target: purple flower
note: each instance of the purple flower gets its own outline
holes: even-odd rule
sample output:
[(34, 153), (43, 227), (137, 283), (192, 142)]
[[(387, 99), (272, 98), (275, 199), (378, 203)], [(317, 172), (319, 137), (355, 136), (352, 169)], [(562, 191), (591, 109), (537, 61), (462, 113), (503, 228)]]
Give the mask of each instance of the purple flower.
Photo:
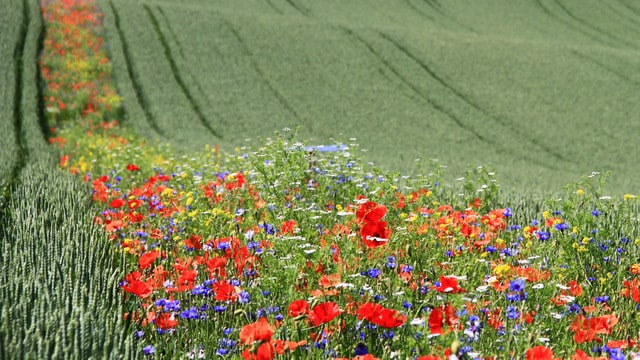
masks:
[(145, 346), (142, 350), (145, 356), (146, 355), (151, 355), (155, 354), (155, 347), (152, 345), (147, 345), (149, 346)]
[(526, 285), (524, 280), (520, 279), (521, 278), (517, 278), (513, 280), (512, 280), (509, 285), (509, 290), (513, 292), (518, 292), (523, 291)]

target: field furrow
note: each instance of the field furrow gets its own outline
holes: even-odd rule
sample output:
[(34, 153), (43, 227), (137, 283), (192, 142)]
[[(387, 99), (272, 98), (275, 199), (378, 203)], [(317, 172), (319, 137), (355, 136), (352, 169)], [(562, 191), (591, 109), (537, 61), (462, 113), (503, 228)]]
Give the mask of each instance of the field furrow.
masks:
[(108, 1), (113, 14), (115, 27), (122, 47), (122, 51), (126, 64), (126, 70), (134, 91), (137, 102), (141, 108), (145, 119), (150, 128), (163, 138), (165, 136), (164, 132), (158, 125), (149, 109), (148, 101), (144, 93), (136, 72), (133, 69), (133, 65), (129, 48), (128, 40), (125, 37), (121, 27), (120, 17), (117, 10), (112, 1)]
[(592, 34), (591, 32), (586, 31), (583, 29), (574, 25), (557, 14), (553, 11), (546, 5), (542, 3), (542, 0), (535, 0), (535, 2), (544, 13), (558, 22), (562, 24), (573, 31), (578, 32), (587, 37), (605, 46), (610, 46), (611, 44), (600, 37)]
[(273, 4), (272, 0), (265, 0), (266, 2), (272, 10), (281, 15), (284, 15), (284, 12), (279, 8), (275, 5)]
[[(491, 114), (472, 99), (458, 90), (458, 89), (432, 69), (425, 62), (410, 51), (407, 47), (396, 40), (392, 37), (382, 32), (378, 32), (379, 35), (393, 45), (397, 49), (410, 58), (417, 64), (432, 78), (449, 91), (456, 97), (479, 113), (484, 117), (495, 123), (497, 123), (504, 128), (503, 132), (513, 132), (516, 138), (529, 142), (545, 153), (559, 160), (566, 162), (572, 161), (566, 158), (561, 154), (546, 146), (535, 141), (535, 139), (529, 139), (519, 131), (512, 121), (495, 116)], [(533, 158), (529, 160), (536, 161)]]
[(273, 82), (265, 73), (257, 62), (254, 56), (235, 27), (229, 22), (222, 19), (222, 20), (225, 25), (233, 35), (242, 50), (242, 53), (248, 58), (252, 68), (264, 84), (282, 106), (296, 121), (300, 121), (302, 117), (295, 108), (277, 88)]
[(633, 79), (628, 75), (601, 61), (584, 53), (574, 49), (570, 49), (571, 53), (575, 55), (575, 56), (595, 65), (599, 68), (611, 74), (620, 79), (624, 82), (633, 86), (640, 88), (640, 81)]
[(185, 54), (183, 48), (176, 35), (171, 24), (168, 19), (162, 7), (157, 5), (157, 9), (163, 19), (164, 23), (166, 26), (169, 33), (173, 39), (174, 42), (178, 48), (178, 52), (183, 60), (185, 58)]
[[(404, 160), (427, 156), (441, 159), (453, 172), (462, 171), (467, 163), (521, 164), (523, 173), (509, 171), (505, 182), (535, 186), (537, 178), (551, 179), (560, 172), (566, 174), (558, 186), (596, 168), (626, 172), (630, 159), (612, 162), (610, 154), (630, 153), (629, 138), (621, 129), (631, 129), (628, 114), (637, 109), (624, 94), (635, 85), (618, 74), (637, 82), (637, 29), (630, 2), (591, 3), (582, 7), (572, 0), (544, 0), (513, 2), (498, 0), (487, 3), (438, 2), (423, 0), (360, 0), (311, 2), (302, 0), (237, 0), (171, 2), (164, 0), (146, 0), (158, 26), (141, 5), (112, 0), (119, 13), (123, 36), (128, 39), (131, 67), (148, 99), (149, 112), (175, 143), (182, 144), (188, 136), (200, 145), (211, 142), (203, 117), (219, 134), (238, 134), (243, 139), (256, 139), (285, 127), (301, 126), (300, 135), (325, 144), (338, 133), (348, 137), (358, 137), (374, 163), (409, 170), (414, 164)], [(590, 56), (618, 73), (595, 69), (595, 63), (570, 51)], [(623, 124), (603, 131), (601, 114), (606, 114), (608, 121)], [(232, 149), (239, 143), (226, 135), (221, 148)], [(118, 66), (118, 53), (113, 64), (126, 75), (126, 68)], [(513, 166), (497, 166), (500, 174)], [(359, 39), (345, 33), (344, 28), (351, 29)], [(171, 100), (164, 94), (174, 88)], [(157, 91), (158, 82), (168, 91)], [(202, 129), (195, 135), (196, 124)]]
[(416, 95), (420, 98), (421, 102), (425, 104), (439, 112), (455, 122), (460, 128), (460, 129), (473, 135), (478, 140), (491, 146), (498, 145), (491, 142), (491, 140), (485, 137), (474, 129), (465, 124), (461, 119), (430, 98), (419, 88), (411, 82), (408, 78), (404, 76), (372, 46), (372, 44), (352, 30), (347, 28), (342, 28), (345, 34), (352, 38), (364, 46), (376, 59), (378, 61), (383, 64), (385, 69), (389, 70), (395, 77), (401, 81), (404, 86), (409, 88)]
[(310, 13), (309, 9), (306, 8), (296, 3), (295, 0), (286, 0), (287, 3), (299, 13), (304, 16), (307, 17), (309, 17)]
[(17, 153), (16, 162), (12, 171), (12, 179), (11, 183), (15, 183), (19, 177), (22, 170), (26, 164), (29, 157), (29, 150), (25, 133), (23, 117), (24, 116), (23, 99), (23, 90), (24, 80), (23, 78), (25, 61), (24, 56), (27, 45), (26, 41), (30, 23), (29, 10), (25, 0), (22, 3), (22, 21), (19, 27), (18, 39), (15, 45), (13, 54), (14, 66), (14, 84), (13, 113), (14, 131), (17, 148)]
[(590, 30), (599, 35), (612, 40), (620, 44), (623, 44), (628, 47), (632, 48), (637, 49), (637, 43), (633, 43), (619, 37), (584, 19), (580, 17), (575, 15), (571, 9), (564, 4), (563, 4), (561, 0), (554, 0), (555, 4), (568, 16), (573, 20), (581, 25), (585, 28)]
[(143, 6), (152, 24), (158, 39), (162, 45), (166, 59), (169, 63), (174, 78), (180, 89), (188, 101), (193, 111), (194, 111), (203, 127), (207, 129), (208, 132), (217, 138), (222, 138), (219, 132), (211, 126), (212, 121), (208, 119), (201, 109), (200, 105), (196, 101), (184, 81), (176, 63), (174, 57), (165, 37), (161, 30), (157, 19), (151, 10), (149, 6), (145, 4)]

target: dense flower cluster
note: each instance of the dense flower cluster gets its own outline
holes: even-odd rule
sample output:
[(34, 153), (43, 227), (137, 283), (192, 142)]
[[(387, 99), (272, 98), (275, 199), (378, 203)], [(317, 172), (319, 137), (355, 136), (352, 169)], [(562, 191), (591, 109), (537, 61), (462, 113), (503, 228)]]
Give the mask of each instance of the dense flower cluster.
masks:
[(637, 356), (640, 325), (636, 320), (640, 301), (639, 228), (609, 221), (617, 216), (637, 216), (637, 204), (633, 195), (616, 204), (578, 185), (563, 202), (549, 202), (548, 210), (529, 219), (518, 213), (525, 211), (495, 204), (495, 195), (482, 187), (458, 197), (434, 177), (402, 180), (361, 165), (348, 146), (335, 146), (335, 152), (305, 151), (309, 148), (284, 136), (258, 150), (244, 149), (223, 159), (219, 151), (210, 149), (190, 157), (178, 157), (171, 149), (150, 144), (116, 122), (118, 104), (100, 34), (101, 14), (92, 1), (43, 2), (43, 13), (48, 27), (41, 67), (47, 87), (47, 109), (62, 152), (61, 167), (83, 177), (101, 211), (95, 214), (95, 223), (103, 228), (116, 251), (125, 255), (130, 266), (119, 285), (128, 307), (124, 316), (131, 321), (142, 352), (145, 356), (203, 358), (218, 356), (269, 359), (279, 356), (330, 358), (496, 359), (501, 358), (553, 359), (622, 359)]

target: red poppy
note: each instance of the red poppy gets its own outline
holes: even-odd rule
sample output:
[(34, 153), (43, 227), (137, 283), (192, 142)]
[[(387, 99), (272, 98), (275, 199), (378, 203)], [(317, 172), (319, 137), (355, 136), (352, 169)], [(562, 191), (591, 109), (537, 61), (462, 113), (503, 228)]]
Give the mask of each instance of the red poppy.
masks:
[(293, 301), (289, 304), (288, 311), (288, 315), (291, 317), (296, 317), (302, 315), (308, 315), (310, 307), (309, 308), (309, 303), (305, 300), (299, 299), (301, 300), (297, 300)]
[(143, 299), (148, 297), (152, 293), (153, 289), (150, 285), (145, 282), (138, 280), (131, 280), (133, 281), (128, 281), (128, 283), (122, 287), (124, 291), (134, 294)]
[(637, 278), (632, 279), (634, 280), (626, 280), (623, 282), (624, 288), (621, 292), (621, 295), (625, 297), (630, 297), (634, 302), (639, 303), (640, 303), (640, 283)]
[(364, 224), (360, 230), (360, 234), (363, 241), (368, 248), (373, 248), (381, 246), (387, 244), (389, 240), (391, 235), (391, 231), (387, 228), (387, 222), (381, 221), (377, 221), (373, 222), (368, 222)]
[(177, 326), (178, 322), (175, 318), (174, 314), (170, 313), (163, 313), (156, 317), (155, 322), (156, 325), (159, 329), (166, 330), (175, 328)]
[(255, 353), (250, 351), (250, 349), (245, 349), (241, 355), (243, 359), (248, 360), (270, 360), (274, 358), (276, 354), (276, 350), (271, 342), (264, 342), (256, 349)]
[(212, 288), (215, 293), (215, 300), (220, 301), (234, 301), (238, 298), (238, 293), (235, 288), (236, 287), (226, 282), (217, 282), (212, 285)]
[(356, 213), (357, 217), (360, 222), (377, 222), (381, 220), (386, 214), (387, 210), (386, 206), (369, 201), (360, 205)]
[(309, 319), (312, 325), (317, 326), (329, 322), (339, 315), (342, 312), (337, 304), (333, 302), (325, 302), (317, 305), (313, 308), (309, 315)]
[(139, 167), (137, 165), (133, 164), (128, 164), (126, 167), (127, 170), (130, 171), (138, 171), (139, 169)]
[(578, 344), (600, 339), (595, 336), (601, 334), (609, 335), (611, 333), (613, 326), (618, 323), (618, 318), (612, 314), (604, 315), (598, 317), (586, 318), (582, 315), (578, 315), (570, 327), (571, 330), (575, 331), (574, 340)]
[(607, 358), (605, 357), (591, 357), (586, 354), (583, 350), (577, 349), (574, 354), (571, 358), (571, 360), (607, 360)]
[(297, 347), (306, 345), (308, 341), (304, 340), (298, 342), (290, 341), (276, 340), (275, 343), (275, 348), (276, 352), (280, 355), (284, 354), (285, 350), (292, 351), (296, 349)]
[(529, 360), (554, 360), (553, 354), (552, 350), (544, 346), (540, 345), (541, 346), (536, 346), (527, 350), (526, 353), (526, 359)]
[(384, 328), (394, 328), (402, 325), (406, 321), (406, 317), (395, 310), (386, 308), (378, 304), (372, 303), (365, 303), (358, 308), (358, 318), (367, 320), (375, 324)]
[(156, 250), (156, 251), (147, 252), (140, 257), (138, 261), (140, 269), (144, 269), (150, 267), (153, 262), (161, 255), (160, 251)]
[(295, 229), (298, 223), (294, 220), (289, 220), (289, 221), (282, 222), (280, 235), (289, 234), (294, 234)]
[(443, 326), (446, 324), (450, 327), (456, 327), (460, 324), (459, 320), (455, 315), (455, 308), (447, 304), (444, 308), (440, 307), (434, 308), (431, 312), (428, 321), (429, 326), (431, 334), (443, 334), (444, 332)]
[(454, 277), (448, 277), (440, 276), (439, 281), (440, 284), (437, 286), (432, 286), (433, 289), (439, 292), (444, 293), (464, 293), (466, 290), (462, 288), (458, 287), (458, 280)]
[(113, 199), (110, 203), (109, 206), (113, 208), (118, 208), (122, 207), (125, 203), (125, 201), (121, 198), (115, 198), (117, 199)]
[(244, 326), (241, 330), (239, 335), (240, 341), (244, 344), (249, 345), (257, 341), (270, 342), (274, 331), (273, 327), (269, 324), (266, 318), (260, 318), (259, 320), (253, 323)]

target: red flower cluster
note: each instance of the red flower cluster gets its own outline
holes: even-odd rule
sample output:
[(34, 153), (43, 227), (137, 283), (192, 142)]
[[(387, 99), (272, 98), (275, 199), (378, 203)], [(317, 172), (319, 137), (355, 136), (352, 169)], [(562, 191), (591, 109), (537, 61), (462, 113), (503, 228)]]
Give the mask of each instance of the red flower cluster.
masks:
[(357, 313), (359, 319), (365, 319), (375, 324), (384, 328), (394, 328), (402, 325), (406, 322), (406, 317), (395, 310), (386, 308), (376, 303), (365, 303), (359, 307)]
[(386, 221), (381, 221), (387, 212), (386, 206), (369, 201), (361, 204), (357, 211), (357, 217), (360, 224), (360, 235), (364, 243), (367, 248), (375, 248), (387, 244), (391, 236), (391, 232)]

